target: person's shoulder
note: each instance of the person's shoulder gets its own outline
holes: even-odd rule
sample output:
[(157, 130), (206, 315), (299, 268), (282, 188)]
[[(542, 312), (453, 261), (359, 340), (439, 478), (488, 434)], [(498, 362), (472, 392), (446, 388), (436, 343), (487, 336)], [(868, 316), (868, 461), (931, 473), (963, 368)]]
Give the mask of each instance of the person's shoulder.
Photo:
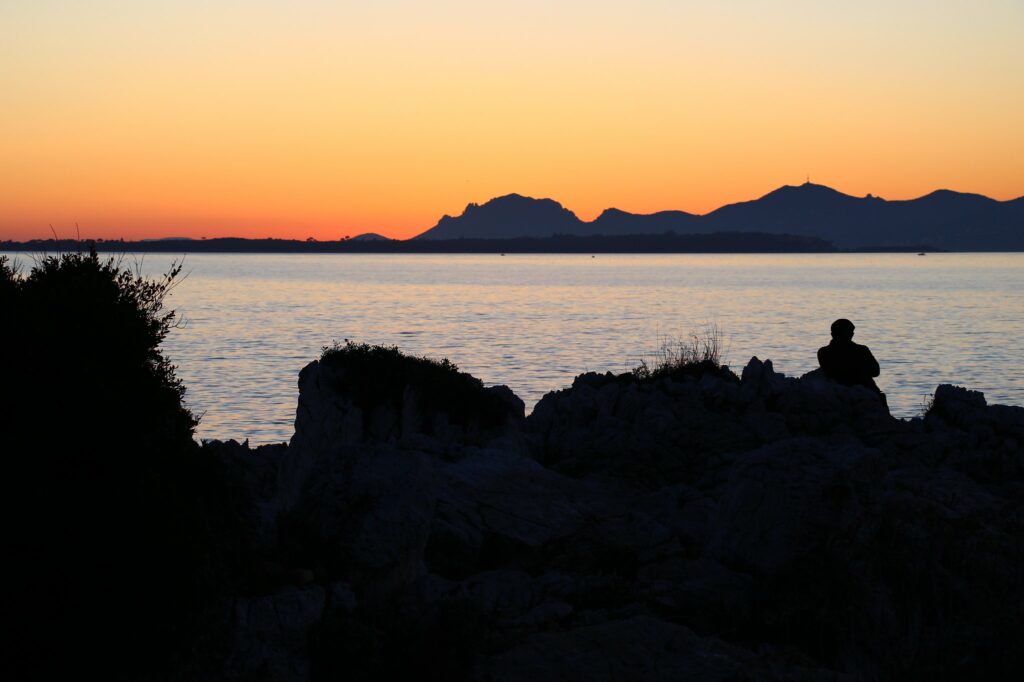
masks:
[(860, 344), (854, 344), (854, 349), (861, 357), (874, 359), (873, 354), (868, 346)]

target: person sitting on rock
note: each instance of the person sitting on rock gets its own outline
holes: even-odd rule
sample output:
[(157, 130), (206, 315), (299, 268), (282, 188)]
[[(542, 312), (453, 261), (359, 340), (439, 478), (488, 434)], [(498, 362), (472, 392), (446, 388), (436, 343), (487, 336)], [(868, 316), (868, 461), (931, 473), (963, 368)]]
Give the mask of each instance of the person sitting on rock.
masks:
[(867, 346), (852, 342), (855, 326), (851, 321), (841, 317), (831, 324), (831, 342), (818, 350), (817, 355), (820, 366), (826, 377), (841, 384), (849, 386), (863, 386), (884, 397), (884, 396), (872, 378), (880, 376), (880, 366)]

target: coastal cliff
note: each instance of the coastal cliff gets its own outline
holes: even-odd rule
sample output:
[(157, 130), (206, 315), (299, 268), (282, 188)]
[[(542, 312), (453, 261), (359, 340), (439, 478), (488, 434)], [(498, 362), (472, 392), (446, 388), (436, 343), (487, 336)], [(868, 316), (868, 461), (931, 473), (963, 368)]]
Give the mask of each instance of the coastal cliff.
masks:
[(872, 392), (833, 384), (813, 374), (791, 379), (754, 357), (738, 377), (724, 367), (660, 378), (584, 373), (569, 388), (547, 394), (528, 417), (519, 399), (505, 387), (488, 388), (451, 365), (403, 356), (395, 350), (352, 346), (311, 363), (300, 373), (295, 435), (289, 444), (251, 448), (232, 442), (205, 443), (233, 546), (231, 580), (210, 627), (215, 643), (193, 663), (208, 677), (236, 680), (427, 678), (504, 680), (741, 679), (957, 679), (979, 675), (999, 678), (1020, 669), (1024, 631), (1024, 408), (988, 405), (982, 394), (943, 384), (922, 419), (894, 420)]

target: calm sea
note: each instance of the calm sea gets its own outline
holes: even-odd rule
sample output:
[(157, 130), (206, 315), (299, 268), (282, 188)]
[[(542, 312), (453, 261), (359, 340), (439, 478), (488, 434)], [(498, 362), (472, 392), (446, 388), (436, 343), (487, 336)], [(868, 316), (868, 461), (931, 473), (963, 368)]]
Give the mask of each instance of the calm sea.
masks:
[[(870, 347), (882, 366), (881, 385), (896, 416), (916, 416), (938, 383), (955, 383), (984, 391), (990, 403), (1024, 405), (1024, 254), (597, 255), (256, 255), (189, 254), (185, 258), (186, 277), (167, 301), (186, 321), (166, 339), (165, 350), (188, 387), (187, 402), (201, 418), (199, 437), (249, 439), (254, 443), (285, 441), (292, 436), (299, 370), (331, 342), (344, 340), (397, 345), (411, 354), (446, 357), (488, 384), (508, 384), (531, 408), (546, 392), (567, 386), (577, 374), (588, 370), (621, 372), (655, 356), (663, 340), (684, 337), (716, 324), (725, 342), (725, 360), (738, 372), (751, 356), (772, 359), (777, 370), (795, 376), (816, 368), (816, 349), (828, 342), (830, 321), (845, 316), (857, 324), (855, 340)], [(150, 253), (141, 260), (145, 273), (165, 270), (172, 257)], [(28, 266), (32, 258), (11, 254)]]

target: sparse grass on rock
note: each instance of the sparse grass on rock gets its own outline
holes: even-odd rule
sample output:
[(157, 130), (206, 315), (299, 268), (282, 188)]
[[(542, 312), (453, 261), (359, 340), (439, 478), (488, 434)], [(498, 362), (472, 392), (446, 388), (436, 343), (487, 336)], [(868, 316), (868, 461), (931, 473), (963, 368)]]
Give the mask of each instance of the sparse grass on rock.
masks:
[(666, 378), (680, 379), (688, 376), (699, 377), (708, 374), (724, 377), (728, 372), (728, 367), (723, 362), (725, 347), (724, 336), (716, 325), (707, 325), (702, 331), (691, 333), (688, 337), (674, 339), (667, 337), (663, 338), (654, 359), (650, 362), (645, 358), (632, 370), (632, 374), (639, 382), (655, 381)]

